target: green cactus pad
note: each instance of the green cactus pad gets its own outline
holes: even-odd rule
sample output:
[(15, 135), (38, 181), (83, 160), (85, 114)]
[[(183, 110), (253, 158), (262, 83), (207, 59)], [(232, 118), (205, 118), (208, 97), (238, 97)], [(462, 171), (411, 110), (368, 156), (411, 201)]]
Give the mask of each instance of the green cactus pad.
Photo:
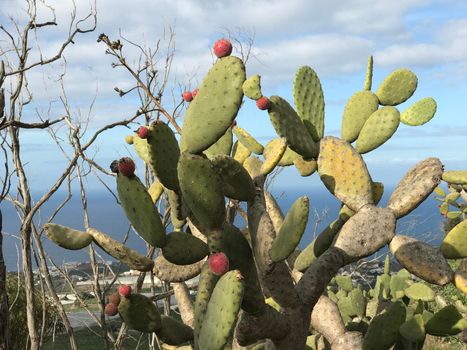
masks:
[(308, 132), (301, 119), (287, 101), (278, 96), (272, 96), (270, 99), (271, 105), (269, 111), (270, 120), (278, 135), (286, 138), (288, 146), (306, 159), (316, 158), (318, 151), (318, 146)]
[(167, 190), (168, 197), (170, 208), (171, 220), (174, 230), (180, 231), (186, 223), (187, 214), (186, 211), (182, 196), (176, 192), (171, 190)]
[(224, 135), (215, 143), (206, 150), (205, 149), (204, 154), (210, 159), (211, 159), (215, 156), (220, 154), (225, 155), (230, 155), (231, 153), (233, 142), (233, 136), (232, 129), (228, 128)]
[(261, 176), (261, 169), (263, 162), (258, 158), (252, 155), (247, 158), (246, 159), (243, 164), (244, 167), (247, 171), (252, 179), (254, 179), (260, 176)]
[(238, 126), (233, 127), (233, 132), (237, 138), (239, 142), (243, 144), (248, 150), (256, 154), (260, 155), (264, 152), (264, 147), (252, 136), (245, 130)]
[(446, 260), (436, 248), (414, 238), (400, 235), (396, 235), (392, 240), (389, 246), (391, 252), (402, 266), (410, 272), (422, 279), (430, 283), (441, 285), (444, 285), (452, 281), (453, 277), (453, 272)]
[(351, 143), (357, 139), (364, 124), (371, 115), (378, 110), (379, 101), (375, 94), (370, 91), (360, 91), (351, 96), (346, 104), (343, 115), (341, 134), (342, 139)]
[(177, 165), (180, 154), (178, 143), (174, 133), (168, 125), (162, 122), (158, 122), (151, 125), (150, 132), (148, 139), (150, 160), (150, 163), (157, 177), (164, 187), (173, 190), (177, 190), (179, 187), (177, 175)]
[(293, 91), (295, 105), (299, 116), (308, 130), (314, 141), (317, 142), (323, 137), (324, 129), (324, 99), (322, 87), (319, 79), (315, 71), (310, 66), (301, 66), (298, 70), (295, 76)]
[(240, 142), (236, 141), (233, 147), (232, 154), (234, 159), (238, 161), (242, 165), (246, 159), (250, 156), (252, 152)]
[(400, 326), (399, 331), (402, 336), (406, 339), (412, 342), (423, 342), (426, 336), (423, 317), (418, 314), (410, 318)]
[(312, 175), (317, 169), (318, 168), (317, 163), (315, 160), (305, 160), (301, 157), (299, 157), (293, 162), (296, 168), (299, 172), (302, 177), (304, 177)]
[(263, 96), (261, 91), (260, 76), (258, 75), (254, 75), (245, 80), (245, 81), (242, 86), (243, 91), (244, 95), (253, 100), (257, 100), (261, 98)]
[(391, 276), (390, 281), (390, 288), (391, 294), (394, 299), (399, 299), (405, 296), (404, 290), (407, 288), (408, 284), (408, 278), (396, 274)]
[(203, 259), (210, 253), (207, 244), (201, 240), (190, 234), (176, 231), (167, 235), (167, 244), (162, 249), (163, 256), (170, 262), (179, 265), (188, 265), (193, 264)]
[(263, 155), (265, 159), (261, 167), (261, 174), (266, 175), (273, 171), (278, 164), (282, 157), (287, 147), (285, 138), (276, 138), (267, 144)]
[(217, 155), (212, 159), (212, 163), (217, 172), (220, 174), (223, 184), (223, 190), (226, 197), (242, 201), (248, 201), (253, 199), (255, 192), (255, 187), (251, 178), (245, 168), (237, 161), (235, 159), (225, 155)]
[(430, 301), (434, 300), (435, 294), (433, 290), (425, 284), (421, 283), (415, 283), (410, 286), (404, 290), (405, 295), (410, 298), (414, 300)]
[(164, 186), (158, 181), (154, 181), (148, 189), (148, 192), (154, 204), (158, 201), (164, 191)]
[(393, 210), (397, 218), (407, 215), (428, 197), (439, 183), (443, 170), (443, 166), (439, 159), (435, 158), (428, 158), (420, 162), (410, 169), (404, 177), (399, 183), (389, 199), (388, 206), (391, 210)]
[(146, 333), (158, 332), (162, 327), (160, 314), (156, 305), (148, 298), (140, 294), (132, 294), (127, 298), (122, 298), (118, 306), (118, 310), (121, 318), (128, 328), (131, 329)]
[(329, 224), (311, 243), (299, 254), (294, 263), (294, 269), (302, 272), (306, 270), (316, 259), (328, 249), (332, 243), (335, 237), (345, 222), (344, 220), (338, 219)]
[(332, 193), (352, 210), (357, 211), (366, 204), (373, 203), (372, 196), (372, 182), (366, 166), (360, 154), (355, 151), (349, 143), (334, 137), (324, 137), (320, 143), (320, 151), (318, 159), (318, 172), (322, 181), (331, 193)]
[(160, 340), (165, 343), (171, 345), (180, 345), (193, 340), (193, 330), (192, 328), (173, 318), (161, 314), (161, 328), (157, 331), (157, 335)]
[(400, 113), (395, 107), (385, 106), (371, 114), (364, 124), (356, 141), (356, 151), (362, 154), (372, 151), (383, 144), (390, 139), (397, 129), (400, 123)]
[(406, 316), (406, 306), (400, 301), (396, 301), (383, 313), (378, 315), (373, 318), (363, 339), (363, 349), (368, 350), (389, 350), (396, 342), (399, 336), (399, 327), (405, 322)]
[(417, 126), (422, 125), (426, 123), (432, 119), (436, 113), (437, 107), (436, 101), (433, 98), (429, 97), (420, 100), (415, 103), (402, 112), (400, 118), (401, 122), (407, 125), (412, 126)]
[(233, 56), (229, 56), (217, 60), (204, 79), (200, 87), (196, 98), (190, 103), (185, 115), (180, 143), (181, 150), (193, 153), (198, 153), (207, 149), (219, 139), (226, 131), (230, 127), (240, 108), (243, 96), (242, 85), (246, 78), (244, 65), (241, 59)]
[(148, 139), (142, 139), (135, 133), (133, 137), (133, 146), (135, 150), (138, 155), (145, 163), (149, 165), (150, 163), (149, 146), (147, 140)]
[(370, 55), (368, 58), (366, 74), (364, 86), (364, 90), (371, 91), (372, 86), (373, 68), (373, 56)]
[(445, 237), (440, 247), (440, 250), (444, 257), (448, 259), (458, 259), (467, 257), (467, 218), (454, 227), (448, 233)]
[(347, 297), (351, 304), (352, 308), (350, 313), (347, 313), (348, 316), (355, 316), (362, 317), (365, 315), (366, 307), (366, 300), (361, 289), (355, 288), (349, 293), (348, 297)]
[(89, 245), (92, 241), (92, 236), (85, 232), (76, 230), (57, 224), (48, 223), (43, 227), (48, 238), (61, 247), (71, 250), (76, 250), (81, 249)]
[(302, 157), (300, 155), (288, 147), (287, 147), (281, 159), (278, 164), (280, 166), (288, 166), (292, 165), (294, 161), (300, 157)]
[(121, 204), (128, 219), (131, 223), (136, 231), (145, 241), (153, 246), (162, 247), (165, 245), (166, 237), (165, 230), (158, 212), (154, 205), (153, 201), (146, 188), (141, 182), (137, 176), (128, 177), (117, 173), (117, 188), (118, 194)]
[(232, 333), (236, 323), (237, 317), (242, 301), (244, 288), (241, 273), (237, 270), (233, 270), (226, 273), (220, 278), (215, 287), (210, 298), (204, 320), (202, 324), (199, 336), (199, 348), (205, 350), (215, 350), (222, 349), (225, 344)]
[(374, 182), (372, 183), (373, 197), (373, 201), (376, 206), (380, 201), (384, 193), (384, 184), (379, 182)]
[(305, 230), (308, 221), (309, 209), (309, 201), (308, 197), (304, 196), (296, 200), (289, 210), (279, 231), (271, 247), (270, 253), (271, 259), (275, 262), (279, 262), (285, 260), (295, 249), (298, 245)]
[(184, 199), (186, 203), (196, 218), (205, 229), (212, 230), (221, 228), (225, 220), (225, 213), (223, 187), (221, 177), (208, 159), (185, 152), (181, 154), (178, 166), (178, 173), (181, 191)]
[(407, 69), (398, 69), (386, 77), (381, 84), (376, 93), (381, 105), (390, 106), (394, 106), (404, 102), (410, 98), (416, 90), (418, 82), (417, 76), (411, 71)]
[(153, 271), (155, 276), (162, 281), (174, 283), (183, 282), (191, 279), (195, 277), (200, 274), (204, 261), (201, 261), (193, 264), (187, 265), (177, 265), (170, 262), (165, 259), (163, 255), (161, 255), (156, 258)]
[(446, 182), (452, 184), (459, 184), (466, 185), (467, 183), (467, 170), (464, 170), (460, 171), (447, 171), (442, 174), (442, 180)]
[(154, 262), (150, 259), (127, 247), (121, 243), (113, 239), (107, 235), (94, 229), (90, 228), (86, 232), (93, 237), (94, 242), (108, 254), (127, 265), (132, 269), (144, 272), (150, 271), (154, 267)]
[(353, 286), (351, 277), (350, 276), (338, 275), (336, 276), (335, 277), (335, 282), (339, 288), (339, 289), (343, 290), (347, 292), (351, 292), (353, 290)]
[(436, 336), (442, 336), (455, 335), (464, 330), (467, 329), (467, 320), (462, 316), (454, 305), (448, 305), (434, 314), (426, 323), (425, 328), (427, 333)]

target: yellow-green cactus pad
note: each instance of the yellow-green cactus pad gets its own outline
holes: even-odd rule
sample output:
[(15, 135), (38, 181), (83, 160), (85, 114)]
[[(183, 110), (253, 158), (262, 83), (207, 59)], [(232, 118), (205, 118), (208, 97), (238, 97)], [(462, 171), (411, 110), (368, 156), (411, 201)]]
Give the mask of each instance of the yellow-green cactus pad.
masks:
[(283, 156), (287, 147), (285, 138), (275, 138), (266, 145), (263, 155), (265, 159), (261, 167), (261, 174), (266, 175), (273, 171), (275, 167), (276, 167)]
[(441, 242), (440, 250), (444, 257), (448, 259), (458, 259), (467, 257), (467, 218), (454, 227), (449, 232), (445, 237), (442, 243)]
[(270, 101), (271, 105), (269, 111), (270, 119), (274, 128), (279, 136), (286, 138), (288, 146), (306, 159), (316, 158), (318, 151), (318, 146), (315, 142), (300, 118), (287, 101), (278, 96), (271, 96)]
[(368, 59), (367, 66), (365, 81), (364, 86), (364, 90), (370, 91), (372, 87), (373, 69), (373, 56), (370, 55)]
[(246, 78), (244, 64), (240, 58), (232, 56), (228, 56), (217, 60), (204, 79), (194, 100), (190, 103), (185, 115), (180, 143), (181, 151), (187, 151), (193, 153), (199, 153), (207, 149), (221, 137), (231, 125), (238, 112), (242, 102), (243, 96), (242, 85)]
[(320, 143), (320, 150), (318, 160), (318, 172), (321, 179), (330, 192), (350, 208), (357, 212), (364, 204), (373, 204), (372, 193), (372, 182), (366, 166), (360, 154), (354, 150), (352, 146), (347, 142), (334, 137), (324, 137)]
[(166, 237), (165, 230), (158, 212), (154, 205), (153, 201), (146, 188), (141, 182), (137, 176), (128, 177), (119, 173), (117, 176), (117, 188), (118, 194), (121, 204), (128, 219), (131, 223), (136, 231), (145, 241), (153, 246), (160, 247), (164, 246)]
[(434, 314), (426, 323), (425, 328), (427, 333), (436, 336), (444, 336), (455, 335), (466, 329), (467, 329), (467, 320), (462, 316), (454, 305), (448, 305), (443, 308)]
[(351, 142), (356, 141), (363, 126), (369, 117), (378, 109), (379, 101), (375, 94), (370, 91), (360, 91), (351, 96), (346, 105), (343, 114), (341, 136), (345, 141)]
[(150, 271), (154, 267), (154, 262), (150, 259), (129, 248), (105, 234), (101, 232), (91, 228), (86, 231), (92, 236), (94, 242), (108, 254), (127, 265), (132, 269), (144, 272)]
[(225, 208), (222, 179), (210, 161), (203, 157), (185, 152), (181, 154), (178, 165), (178, 173), (181, 192), (185, 202), (196, 218), (205, 229), (210, 230), (221, 229), (225, 219)]
[(323, 92), (320, 81), (315, 71), (310, 66), (301, 66), (298, 70), (295, 76), (293, 91), (295, 105), (299, 116), (308, 130), (314, 141), (317, 142), (323, 137), (324, 129), (324, 99)]
[(174, 133), (168, 125), (162, 122), (157, 122), (151, 126), (148, 141), (149, 147), (150, 163), (157, 177), (164, 187), (173, 190), (178, 190), (179, 187), (177, 173), (177, 165), (180, 154), (179, 146)]
[(415, 103), (402, 112), (400, 118), (402, 123), (411, 126), (417, 126), (422, 125), (426, 123), (432, 119), (436, 113), (437, 107), (436, 101), (433, 98), (429, 97), (420, 100)]
[(300, 157), (302, 157), (300, 155), (288, 147), (287, 148), (278, 164), (280, 166), (288, 166), (292, 165), (295, 160)]
[(173, 283), (183, 282), (191, 279), (199, 275), (204, 264), (204, 260), (188, 265), (180, 265), (174, 264), (165, 259), (163, 255), (159, 255), (156, 259), (154, 263), (153, 272), (156, 277), (162, 281)]
[(460, 171), (447, 171), (442, 174), (442, 180), (446, 182), (452, 184), (458, 184), (467, 185), (467, 170), (462, 170)]
[(245, 130), (238, 126), (233, 127), (233, 132), (239, 141), (241, 143), (252, 152), (259, 155), (263, 153), (264, 147), (252, 136)]
[(438, 158), (427, 158), (411, 168), (397, 186), (390, 198), (387, 207), (393, 210), (397, 218), (407, 215), (428, 197), (440, 182), (443, 171), (443, 166), (441, 162)]
[(381, 105), (390, 106), (394, 106), (404, 102), (410, 98), (416, 90), (418, 82), (417, 76), (412, 71), (402, 68), (404, 69), (399, 69), (393, 72), (385, 78), (379, 87), (376, 93)]
[(167, 344), (177, 346), (188, 342), (192, 340), (194, 336), (192, 328), (173, 318), (165, 315), (161, 315), (161, 328), (157, 332), (158, 339)]
[(250, 156), (252, 152), (245, 146), (240, 142), (237, 140), (234, 145), (233, 148), (232, 152), (233, 158), (241, 164), (243, 164), (246, 159)]
[(188, 265), (193, 264), (203, 259), (208, 255), (209, 251), (208, 245), (198, 238), (190, 234), (177, 231), (167, 235), (167, 244), (162, 249), (162, 254), (168, 261), (178, 265)]
[(253, 199), (255, 192), (255, 187), (252, 180), (247, 171), (241, 164), (231, 157), (224, 155), (216, 155), (212, 160), (212, 164), (221, 176), (223, 185), (223, 190), (226, 197), (242, 201), (248, 201)]
[(304, 160), (302, 156), (296, 159), (293, 162), (296, 168), (299, 172), (302, 177), (304, 177), (312, 175), (317, 169), (318, 165), (317, 166), (317, 161), (313, 160)]
[(262, 164), (263, 162), (258, 158), (252, 155), (251, 155), (244, 161), (243, 165), (244, 167), (247, 171), (252, 179), (254, 179), (260, 176), (261, 176), (261, 170)]
[(444, 285), (452, 281), (454, 274), (446, 260), (438, 250), (434, 247), (411, 237), (399, 235), (396, 235), (392, 240), (389, 246), (391, 252), (402, 266), (410, 272), (427, 282), (440, 285)]
[(164, 188), (162, 184), (158, 181), (154, 181), (148, 189), (148, 192), (154, 204), (157, 202), (164, 191)]
[(148, 139), (143, 139), (141, 138), (135, 133), (133, 137), (133, 146), (135, 150), (138, 155), (145, 163), (149, 165), (150, 163), (149, 146), (147, 140)]
[(158, 332), (162, 327), (160, 314), (157, 307), (150, 299), (143, 295), (139, 294), (132, 294), (128, 297), (122, 298), (118, 306), (118, 310), (121, 318), (128, 328), (131, 329), (146, 333)]
[(375, 205), (377, 205), (380, 201), (384, 193), (384, 184), (380, 182), (374, 182), (372, 183), (373, 195), (373, 200)]
[(68, 227), (57, 224), (49, 223), (44, 226), (45, 232), (48, 238), (58, 245), (66, 249), (72, 250), (76, 250), (81, 249), (89, 245), (92, 241), (92, 236), (85, 232), (72, 229)]
[(356, 149), (359, 153), (363, 154), (373, 150), (380, 146), (390, 139), (397, 129), (400, 123), (400, 113), (395, 107), (385, 106), (371, 114), (364, 124), (356, 141)]
[(263, 96), (261, 91), (260, 76), (258, 75), (254, 75), (245, 80), (245, 81), (242, 86), (243, 91), (244, 95), (251, 99), (256, 100), (260, 99)]
[(230, 155), (231, 153), (233, 141), (233, 136), (232, 129), (228, 128), (224, 135), (215, 143), (211, 146), (203, 153), (210, 159), (215, 156), (220, 154), (225, 155)]
[(429, 287), (426, 284), (418, 282), (413, 284), (404, 290), (404, 294), (408, 297), (414, 300), (430, 301), (434, 300), (435, 296), (435, 292)]
[(275, 262), (279, 262), (285, 260), (295, 249), (298, 245), (305, 230), (308, 221), (309, 209), (309, 201), (308, 197), (304, 196), (296, 200), (289, 210), (277, 235), (271, 247), (270, 253), (271, 259)]

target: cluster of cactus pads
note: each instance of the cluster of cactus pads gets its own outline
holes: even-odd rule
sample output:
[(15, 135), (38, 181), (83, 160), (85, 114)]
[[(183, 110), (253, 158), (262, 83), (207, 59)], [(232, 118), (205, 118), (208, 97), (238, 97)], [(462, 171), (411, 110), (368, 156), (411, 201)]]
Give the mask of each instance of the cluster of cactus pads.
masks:
[[(378, 147), (391, 138), (401, 122), (413, 126), (424, 124), (432, 118), (436, 110), (436, 102), (431, 98), (422, 99), (401, 113), (395, 106), (409, 99), (417, 88), (417, 77), (408, 69), (397, 69), (383, 81), (375, 93), (371, 91), (373, 62), (370, 58), (363, 90), (354, 94), (345, 107), (342, 125), (342, 138), (324, 136), (324, 99), (320, 81), (312, 67), (301, 67), (296, 74), (293, 93), (295, 108), (279, 96), (263, 97), (258, 74), (247, 79), (244, 63), (229, 53), (215, 62), (187, 107), (180, 139), (170, 126), (158, 120), (148, 126), (148, 132), (136, 133), (126, 139), (158, 178), (148, 189), (135, 174), (122, 173), (119, 169), (127, 169), (128, 159), (115, 163), (118, 195), (124, 210), (135, 231), (149, 244), (160, 249), (161, 253), (154, 261), (134, 251), (103, 233), (91, 228), (83, 232), (48, 223), (45, 228), (50, 239), (66, 249), (80, 249), (93, 242), (110, 255), (139, 271), (152, 271), (162, 281), (177, 283), (199, 276), (193, 324), (186, 325), (169, 317), (160, 317), (158, 309), (150, 299), (135, 293), (119, 303), (118, 310), (121, 318), (131, 328), (144, 332), (155, 332), (165, 344), (204, 350), (236, 349), (303, 349), (311, 347), (318, 332), (332, 349), (388, 349), (397, 344), (401, 350), (421, 345), (426, 333), (441, 335), (453, 334), (465, 329), (466, 324), (455, 307), (447, 307), (434, 315), (426, 315), (422, 304), (433, 297), (430, 289), (418, 283), (410, 284), (408, 276), (412, 274), (425, 281), (442, 286), (452, 282), (466, 293), (466, 271), (453, 272), (445, 258), (467, 258), (467, 227), (464, 221), (445, 241), (441, 250), (411, 237), (396, 234), (396, 221), (413, 210), (432, 193), (442, 179), (449, 180), (453, 174), (445, 171), (439, 159), (429, 158), (415, 165), (400, 182), (384, 208), (376, 206), (383, 193), (383, 184), (373, 181), (361, 155)], [(310, 206), (308, 197), (298, 198), (284, 217), (274, 198), (264, 189), (266, 178), (275, 168), (295, 165), (301, 176), (308, 176), (317, 171), (324, 185), (343, 204), (338, 217), (301, 253), (297, 248), (306, 228)], [(343, 266), (373, 254), (388, 245), (392, 254), (406, 270), (393, 276), (383, 275), (373, 291), (367, 292), (337, 278), (342, 291), (334, 295), (331, 281)], [(234, 123), (245, 96), (256, 101), (259, 110), (266, 110), (278, 137), (263, 146), (247, 131)], [(167, 233), (155, 204), (164, 192), (168, 195), (173, 232)], [(246, 228), (235, 227), (235, 213), (241, 201), (246, 203)], [(465, 186), (465, 173), (454, 174), (458, 185)], [(359, 316), (366, 324), (352, 322), (354, 316)]]

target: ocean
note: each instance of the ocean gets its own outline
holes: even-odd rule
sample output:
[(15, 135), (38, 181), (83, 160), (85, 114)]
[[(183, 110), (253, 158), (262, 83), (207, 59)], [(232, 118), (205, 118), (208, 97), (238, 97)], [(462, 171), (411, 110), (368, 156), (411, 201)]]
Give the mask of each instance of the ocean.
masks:
[[(306, 231), (299, 246), (303, 248), (312, 241), (315, 236), (337, 217), (340, 205), (338, 201), (323, 187), (286, 187), (272, 186), (271, 191), (276, 198), (284, 213), (286, 213), (288, 209), (297, 198), (304, 195), (308, 196), (310, 201), (310, 214)], [(90, 226), (109, 234), (115, 239), (123, 241), (128, 229), (128, 222), (121, 207), (117, 203), (114, 197), (107, 192), (88, 192), (88, 201)], [(443, 238), (441, 227), (443, 219), (438, 210), (437, 203), (432, 194), (428, 199), (409, 215), (398, 221), (397, 233), (413, 236), (438, 246)], [(4, 234), (3, 251), (8, 271), (16, 271), (20, 265), (20, 256), (21, 242), (18, 236), (19, 224), (20, 222), (16, 213), (9, 203), (3, 202), (1, 206), (3, 217), (3, 230)], [(73, 251), (67, 250), (57, 246), (43, 234), (42, 241), (47, 254), (59, 265), (66, 262), (81, 262), (89, 260), (88, 249)], [(52, 222), (83, 230), (83, 215), (80, 198), (77, 194), (67, 204)], [(65, 199), (65, 193), (57, 193), (44, 207), (41, 211), (42, 218), (48, 218), (56, 206)], [(140, 252), (146, 252), (146, 243), (131, 231), (126, 244), (130, 247)], [(385, 206), (393, 189), (386, 189), (379, 206)], [(106, 260), (113, 260), (106, 253), (98, 250), (102, 257)], [(246, 224), (239, 216), (235, 222), (241, 227)], [(36, 219), (36, 223), (39, 227), (44, 223)], [(388, 250), (383, 248), (378, 254), (383, 254)]]

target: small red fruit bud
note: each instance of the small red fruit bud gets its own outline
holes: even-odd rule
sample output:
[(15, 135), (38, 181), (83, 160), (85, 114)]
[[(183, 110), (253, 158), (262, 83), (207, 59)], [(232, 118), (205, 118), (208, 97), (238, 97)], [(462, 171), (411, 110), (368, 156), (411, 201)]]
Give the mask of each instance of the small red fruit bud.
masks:
[(220, 252), (218, 253), (212, 254), (209, 259), (209, 265), (212, 272), (216, 275), (222, 275), (228, 271), (229, 269), (229, 262), (228, 258), (224, 253)]
[(266, 110), (270, 108), (270, 102), (268, 98), (264, 96), (262, 97), (256, 101), (256, 103), (257, 107), (261, 110)]
[(118, 309), (117, 305), (113, 304), (114, 303), (110, 303), (105, 306), (104, 313), (108, 316), (114, 316), (118, 313)]
[(195, 98), (198, 93), (199, 89), (197, 88), (193, 90), (192, 93), (192, 97)]
[(183, 100), (187, 102), (191, 102), (193, 100), (193, 96), (192, 92), (188, 91), (186, 91), (182, 94)]
[(141, 138), (144, 139), (148, 138), (149, 134), (149, 129), (145, 126), (140, 126), (137, 131), (137, 135)]
[(118, 172), (125, 176), (130, 177), (134, 175), (135, 169), (135, 164), (131, 158), (126, 157), (121, 159), (120, 159), (118, 163)]
[(232, 53), (232, 46), (231, 42), (227, 39), (223, 38), (218, 40), (214, 43), (213, 50), (216, 57), (220, 58), (228, 56)]
[(118, 306), (120, 302), (120, 295), (117, 293), (112, 293), (109, 297), (109, 303), (112, 304), (116, 305)]
[(120, 285), (119, 289), (118, 287), (118, 292), (121, 297), (125, 297), (126, 298), (130, 297), (132, 291), (131, 286), (127, 285)]

